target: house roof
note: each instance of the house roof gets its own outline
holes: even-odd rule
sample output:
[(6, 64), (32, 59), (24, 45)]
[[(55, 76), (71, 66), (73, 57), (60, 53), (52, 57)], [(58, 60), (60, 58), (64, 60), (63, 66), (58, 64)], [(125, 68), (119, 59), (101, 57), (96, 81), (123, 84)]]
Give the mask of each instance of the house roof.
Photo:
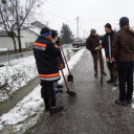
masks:
[[(27, 28), (28, 27), (22, 27), (22, 29), (26, 29), (32, 32), (37, 35), (40, 35), (40, 32), (42, 28), (47, 27), (47, 26), (38, 21), (34, 21), (36, 22), (31, 23), (31, 26)], [(0, 31), (0, 37), (9, 37), (6, 31)]]
[(41, 28), (35, 27), (30, 27), (32, 28), (28, 28), (28, 29), (38, 35), (40, 34)]
[(34, 22), (30, 24), (39, 28), (41, 28), (48, 27), (42, 23), (38, 21), (34, 21), (36, 22)]

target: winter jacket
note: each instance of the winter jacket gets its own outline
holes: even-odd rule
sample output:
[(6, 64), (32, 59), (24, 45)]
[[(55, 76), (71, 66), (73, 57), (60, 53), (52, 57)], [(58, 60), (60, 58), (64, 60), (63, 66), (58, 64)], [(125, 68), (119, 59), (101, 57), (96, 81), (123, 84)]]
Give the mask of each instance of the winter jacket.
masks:
[(33, 45), (33, 49), (35, 58), (36, 59), (37, 67), (39, 74), (40, 80), (47, 81), (56, 81), (60, 79), (60, 75), (59, 70), (57, 57), (61, 56), (60, 55), (60, 52), (59, 47), (55, 44), (51, 43), (50, 41), (43, 37), (39, 37), (35, 42)]
[(124, 28), (122, 28), (116, 33), (114, 38), (113, 43), (112, 49), (114, 57), (116, 61), (121, 62), (134, 61), (134, 31), (128, 28), (122, 27)]
[(99, 38), (98, 34), (97, 36), (90, 35), (87, 40), (86, 43), (86, 48), (91, 51), (92, 54), (97, 54), (97, 51), (94, 49), (99, 46), (100, 46)]
[(112, 52), (112, 44), (115, 32), (112, 31), (110, 34), (107, 33), (103, 36), (102, 41), (102, 45), (101, 43), (100, 47), (105, 49), (106, 58), (107, 62), (108, 62), (112, 63), (114, 60), (114, 58)]

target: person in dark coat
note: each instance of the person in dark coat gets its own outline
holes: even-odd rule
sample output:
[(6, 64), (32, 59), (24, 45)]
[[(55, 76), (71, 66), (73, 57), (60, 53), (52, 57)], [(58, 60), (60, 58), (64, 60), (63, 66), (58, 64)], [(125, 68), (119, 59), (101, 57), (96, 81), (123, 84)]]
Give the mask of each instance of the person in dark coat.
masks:
[(114, 83), (114, 87), (115, 86), (119, 85), (117, 83), (118, 74), (117, 73), (117, 64), (114, 59), (112, 52), (112, 45), (115, 32), (112, 30), (112, 28), (111, 24), (107, 23), (105, 26), (105, 29), (106, 33), (102, 38), (102, 45), (101, 43), (100, 48), (104, 48), (106, 57), (107, 65), (110, 72), (110, 80), (107, 81), (107, 83)]
[[(94, 68), (95, 73), (94, 76), (96, 77), (98, 74), (98, 61), (97, 63), (98, 59), (97, 52), (95, 49), (95, 48), (100, 46), (100, 38), (97, 34), (95, 29), (91, 29), (90, 35), (87, 40), (86, 43), (86, 47), (89, 51), (90, 49), (91, 54), (93, 58)], [(102, 65), (101, 69), (102, 67), (102, 72), (100, 72), (104, 75), (106, 75), (106, 73), (104, 71), (103, 59), (101, 49), (99, 52), (101, 56), (101, 64), (102, 62), (101, 67)]]
[[(56, 43), (59, 47), (60, 52), (59, 61), (60, 59), (60, 64), (59, 71), (61, 67), (62, 70), (63, 69), (65, 68), (65, 65), (62, 55), (59, 43), (58, 32), (55, 30), (51, 30), (52, 32), (52, 37), (56, 42)], [(58, 85), (58, 81), (55, 82), (55, 87), (59, 89), (55, 91), (57, 92), (55, 93), (62, 93), (63, 91), (64, 90), (58, 88), (63, 88), (63, 85), (59, 84)]]
[(51, 114), (59, 112), (63, 110), (63, 106), (56, 106), (56, 98), (54, 86), (53, 84), (54, 82), (59, 80), (60, 79), (59, 66), (57, 58), (58, 57), (60, 56), (60, 52), (59, 47), (55, 44), (55, 40), (53, 39), (51, 35), (52, 33), (50, 29), (45, 27), (44, 29), (43, 27), (38, 38), (34, 43), (33, 45), (33, 49), (36, 62), (39, 75), (41, 83), (41, 95), (45, 103), (45, 109), (46, 111), (50, 111)]
[[(119, 98), (115, 100), (115, 103), (121, 105), (125, 106), (132, 103), (133, 87), (133, 70), (134, 52), (134, 32), (129, 26), (129, 19), (126, 17), (122, 17), (120, 20), (120, 30), (115, 34), (112, 47), (113, 55), (116, 61), (117, 61), (117, 65), (119, 80)], [(126, 90), (125, 85), (127, 82), (127, 88)]]

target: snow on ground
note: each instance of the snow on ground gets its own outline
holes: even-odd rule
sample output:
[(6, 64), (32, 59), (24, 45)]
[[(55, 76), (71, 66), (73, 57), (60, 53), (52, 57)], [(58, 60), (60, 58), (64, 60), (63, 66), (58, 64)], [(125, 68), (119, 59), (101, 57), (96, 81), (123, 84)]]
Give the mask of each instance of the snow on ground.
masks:
[(28, 56), (30, 57), (24, 58), (18, 61), (18, 64), (16, 64), (12, 66), (7, 66), (0, 68), (0, 82), (1, 82), (0, 84), (3, 85), (6, 83), (8, 83), (8, 86), (3, 89), (4, 90), (0, 90), (0, 102), (2, 102), (10, 98), (13, 94), (15, 92), (22, 87), (28, 84), (29, 81), (33, 79), (38, 75), (36, 67), (35, 60), (33, 56)]
[[(1, 134), (7, 134), (11, 133), (16, 134), (22, 134), (28, 129), (32, 127), (37, 123), (40, 116), (43, 111), (44, 107), (44, 105), (43, 101), (40, 96), (40, 85), (39, 85), (29, 94), (21, 101), (12, 109), (7, 113), (2, 115), (0, 118), (0, 130)], [(79, 60), (80, 62), (80, 59), (83, 54), (85, 50), (86, 49), (82, 49), (76, 53), (70, 60), (68, 63), (68, 64), (71, 70), (75, 65), (76, 65)], [(65, 75), (68, 75), (68, 72), (66, 67), (64, 70)], [(63, 78), (61, 78), (60, 83), (63, 83)]]
[[(6, 62), (5, 64), (7, 65), (4, 67), (0, 68), (0, 85), (4, 85), (4, 84), (8, 83), (8, 86), (4, 87), (3, 90), (0, 90), (0, 102), (4, 102), (4, 101), (9, 99), (13, 94), (14, 93), (22, 87), (23, 87), (28, 84), (28, 82), (32, 80), (33, 79), (38, 76), (38, 74), (35, 61), (34, 56), (29, 56), (29, 57), (18, 59), (11, 61), (11, 66), (8, 66)], [(71, 49), (70, 49), (68, 49), (69, 51), (70, 57), (73, 52)], [(65, 55), (67, 55), (67, 48), (64, 49)]]

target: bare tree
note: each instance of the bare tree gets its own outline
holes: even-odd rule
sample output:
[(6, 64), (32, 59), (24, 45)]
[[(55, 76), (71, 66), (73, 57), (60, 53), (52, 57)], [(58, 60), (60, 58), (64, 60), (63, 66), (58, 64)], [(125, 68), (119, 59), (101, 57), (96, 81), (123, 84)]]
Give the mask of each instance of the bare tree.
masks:
[[(18, 42), (19, 48), (19, 52), (22, 52), (21, 35), (21, 30), (23, 26), (28, 27), (28, 26), (32, 21), (34, 17), (34, 13), (32, 12), (34, 8), (34, 12), (36, 8), (41, 6), (42, 5), (42, 1), (41, 0), (1, 0), (1, 3), (5, 5), (6, 5), (7, 8), (6, 8), (11, 15), (13, 29), (14, 27), (17, 31), (17, 37), (16, 35)], [(5, 17), (5, 21), (7, 19), (7, 21), (11, 23), (10, 20), (8, 17), (6, 19)], [(5, 27), (4, 25), (4, 27), (7, 32), (6, 27), (8, 27), (7, 22)], [(2, 17), (2, 12), (1, 15)], [(4, 1), (4, 3), (2, 2)], [(0, 11), (1, 13), (1, 9)]]
[(15, 18), (11, 17), (11, 13), (9, 11), (8, 7), (6, 5), (6, 1), (5, 0), (1, 0), (0, 3), (0, 17), (1, 15), (0, 22), (0, 26), (5, 29), (6, 33), (7, 31), (8, 36), (12, 38), (14, 46), (14, 50), (16, 54), (17, 50), (16, 41), (15, 39), (16, 35), (14, 31), (15, 29), (14, 30), (15, 25), (14, 22), (16, 21), (12, 20)]

